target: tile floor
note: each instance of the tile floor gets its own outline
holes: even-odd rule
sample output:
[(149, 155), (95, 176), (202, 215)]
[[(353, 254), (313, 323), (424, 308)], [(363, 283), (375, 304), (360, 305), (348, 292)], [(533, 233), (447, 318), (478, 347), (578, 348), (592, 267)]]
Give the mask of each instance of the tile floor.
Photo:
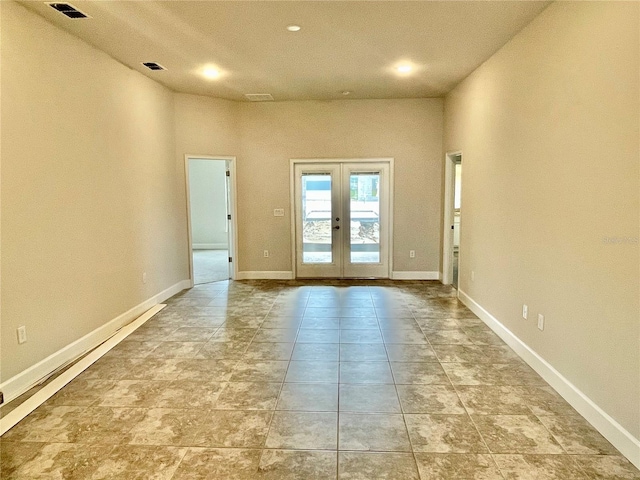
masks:
[(2, 479), (62, 478), (67, 479), (366, 479), (486, 479), (640, 479), (640, 473), (453, 296), (455, 291), (436, 282), (259, 282), (225, 282), (200, 286), (171, 298), (166, 308), (0, 439)]

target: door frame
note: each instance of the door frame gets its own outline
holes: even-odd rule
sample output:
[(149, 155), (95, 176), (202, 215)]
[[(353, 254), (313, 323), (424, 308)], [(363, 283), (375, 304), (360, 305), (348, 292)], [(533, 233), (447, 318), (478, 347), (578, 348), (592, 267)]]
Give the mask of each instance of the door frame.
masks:
[(291, 260), (293, 279), (297, 278), (297, 252), (296, 229), (296, 215), (295, 196), (296, 192), (295, 185), (296, 181), (295, 176), (295, 168), (296, 164), (331, 163), (386, 163), (389, 167), (388, 218), (388, 236), (387, 240), (388, 248), (388, 265), (389, 267), (388, 278), (392, 278), (393, 266), (393, 222), (394, 200), (394, 157), (378, 157), (372, 158), (368, 158), (298, 158), (290, 159), (290, 204)]
[(238, 273), (238, 266), (237, 211), (236, 156), (184, 154), (184, 161), (185, 184), (186, 202), (187, 226), (188, 260), (189, 258), (189, 276), (190, 288), (194, 288), (194, 276), (191, 215), (189, 174), (189, 160), (210, 160), (225, 161), (229, 174), (228, 191), (227, 193), (229, 201), (228, 210), (231, 215), (231, 221), (229, 222), (228, 239), (228, 247), (229, 257), (233, 259), (230, 266), (229, 273), (231, 281), (237, 279)]
[[(443, 215), (442, 235), (443, 240), (442, 257), (443, 261), (442, 284), (449, 285), (453, 283), (453, 231), (451, 227), (454, 221), (454, 216), (455, 210), (454, 205), (455, 183), (455, 165), (462, 162), (462, 151), (459, 150), (445, 153), (445, 178), (444, 182)], [(459, 248), (458, 267), (458, 272), (460, 272), (460, 250)], [(459, 157), (460, 162), (456, 161)]]

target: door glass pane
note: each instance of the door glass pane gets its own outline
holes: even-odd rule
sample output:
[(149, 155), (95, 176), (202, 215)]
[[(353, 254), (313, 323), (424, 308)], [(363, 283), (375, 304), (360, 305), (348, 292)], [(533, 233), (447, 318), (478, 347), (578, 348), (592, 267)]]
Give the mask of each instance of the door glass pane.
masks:
[(332, 207), (331, 191), (332, 179), (330, 174), (303, 174), (301, 180), (302, 204), (303, 248), (302, 263), (332, 263), (332, 229), (331, 225)]
[(380, 207), (380, 194), (379, 189), (380, 173), (351, 173), (350, 179), (350, 263), (380, 263), (380, 221), (379, 217)]

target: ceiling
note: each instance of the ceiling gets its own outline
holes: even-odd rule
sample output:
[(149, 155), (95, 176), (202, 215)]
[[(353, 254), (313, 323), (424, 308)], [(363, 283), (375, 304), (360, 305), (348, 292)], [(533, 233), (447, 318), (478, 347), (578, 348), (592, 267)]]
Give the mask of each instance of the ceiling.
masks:
[[(69, 19), (41, 1), (18, 2), (54, 24), (93, 45), (119, 61), (175, 91), (243, 101), (245, 93), (271, 93), (275, 100), (325, 100), (343, 98), (418, 98), (443, 96), (496, 51), (540, 13), (551, 2), (531, 1), (196, 1), (183, 0), (163, 1), (71, 1), (71, 5), (92, 17), (88, 19)], [(202, 77), (204, 66), (212, 66), (220, 72), (219, 78), (212, 80)], [(142, 66), (140, 62), (156, 62), (166, 67), (166, 71), (153, 72)], [(400, 74), (395, 68), (401, 64), (412, 66), (411, 73)], [(286, 31), (289, 24), (302, 26), (299, 32)]]

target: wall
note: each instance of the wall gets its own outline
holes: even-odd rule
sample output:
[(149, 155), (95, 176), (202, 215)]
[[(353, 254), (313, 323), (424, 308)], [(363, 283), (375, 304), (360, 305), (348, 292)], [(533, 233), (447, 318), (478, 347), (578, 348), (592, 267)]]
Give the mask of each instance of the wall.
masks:
[[(289, 188), (290, 158), (350, 158), (395, 157), (394, 242), (393, 271), (437, 272), (439, 263), (442, 136), (442, 99), (415, 99), (411, 100), (357, 100), (260, 103), (238, 103), (239, 114), (240, 144), (237, 176), (239, 186), (238, 199), (240, 271), (291, 271), (290, 193)], [(285, 217), (273, 217), (273, 208), (285, 208)], [(416, 250), (416, 258), (409, 259), (409, 249)], [(269, 250), (270, 258), (262, 257), (262, 250)]]
[[(465, 177), (462, 193), (461, 290), (503, 324), (634, 437), (640, 439), (639, 250), (639, 43), (638, 24), (640, 4), (634, 3), (600, 2), (559, 2), (553, 4), (445, 98), (445, 150), (462, 150)], [(546, 315), (545, 331), (536, 329), (537, 312)], [(523, 302), (529, 305), (529, 321), (521, 318)], [(635, 450), (633, 459), (640, 462), (640, 454)], [(475, 271), (475, 281), (470, 280), (471, 271)]]
[(236, 156), (238, 149), (238, 126), (237, 103), (232, 101), (207, 97), (186, 94), (174, 93), (175, 102), (176, 150), (179, 162), (184, 162), (184, 155), (188, 154), (199, 155), (205, 155)]
[[(236, 156), (239, 149), (238, 142), (238, 125), (237, 102), (187, 94), (174, 93), (175, 113), (175, 140), (176, 162), (182, 166), (177, 175), (176, 181), (182, 185), (180, 202), (186, 207), (185, 155), (195, 156), (201, 155), (212, 156)], [(188, 250), (184, 249), (184, 262), (189, 266)], [(187, 226), (185, 222), (183, 233), (186, 239)]]
[[(1, 111), (2, 292), (2, 353), (1, 378), (5, 381), (153, 296), (188, 278), (187, 248), (185, 228), (184, 184), (179, 182), (181, 165), (175, 162), (173, 93), (11, 2), (2, 2), (1, 63), (2, 86)], [(25, 324), (29, 342), (18, 346), (15, 328)], [(147, 283), (142, 282), (142, 273), (147, 272)]]
[(224, 160), (206, 160), (190, 159), (189, 164), (189, 178), (192, 238), (193, 249), (228, 249), (227, 226), (226, 185), (226, 166)]

